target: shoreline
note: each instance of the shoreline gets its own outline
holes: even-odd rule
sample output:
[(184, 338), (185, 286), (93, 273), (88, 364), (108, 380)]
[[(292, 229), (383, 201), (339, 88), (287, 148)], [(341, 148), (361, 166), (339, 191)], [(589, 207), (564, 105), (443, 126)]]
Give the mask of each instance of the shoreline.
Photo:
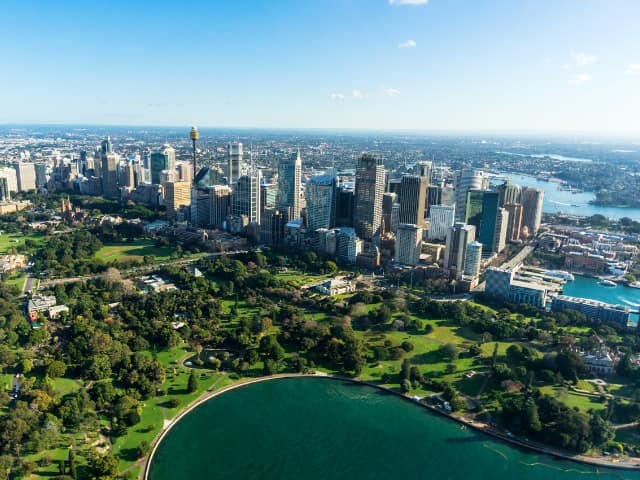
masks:
[(436, 414), (446, 417), (479, 433), (484, 434), (513, 447), (550, 456), (554, 458), (573, 462), (596, 468), (600, 467), (620, 470), (635, 471), (640, 470), (640, 458), (633, 462), (629, 461), (613, 462), (614, 457), (589, 457), (578, 454), (573, 454), (535, 443), (527, 442), (517, 437), (511, 437), (496, 430), (484, 423), (479, 422), (457, 415), (449, 414), (434, 406), (417, 401), (406, 395), (381, 385), (348, 377), (320, 372), (310, 374), (285, 373), (249, 379), (245, 381), (241, 381), (212, 392), (206, 392), (167, 423), (153, 441), (151, 451), (142, 464), (139, 478), (143, 480), (149, 480), (150, 468), (157, 449), (167, 434), (182, 418), (201, 405), (213, 398), (238, 388), (261, 382), (282, 379), (305, 378), (313, 378), (346, 381), (357, 384), (364, 385), (392, 394)]

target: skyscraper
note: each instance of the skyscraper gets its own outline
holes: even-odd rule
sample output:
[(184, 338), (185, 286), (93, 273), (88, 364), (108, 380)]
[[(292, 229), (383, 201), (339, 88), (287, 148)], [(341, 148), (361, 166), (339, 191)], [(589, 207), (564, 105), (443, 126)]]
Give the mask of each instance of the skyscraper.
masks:
[(35, 178), (36, 188), (40, 188), (46, 186), (48, 178), (47, 177), (47, 167), (46, 163), (42, 162), (38, 162), (34, 164), (35, 170)]
[(110, 140), (102, 141), (101, 165), (102, 193), (107, 198), (114, 199), (119, 198), (118, 165), (119, 161), (118, 155), (112, 151)]
[(479, 190), (484, 190), (488, 184), (484, 174), (481, 170), (469, 169), (463, 169), (456, 174), (454, 187), (455, 191), (456, 221), (464, 221), (466, 217), (467, 196), (467, 192), (472, 189)]
[(443, 240), (445, 239), (450, 228), (454, 225), (455, 217), (455, 206), (436, 205), (431, 206), (431, 211), (428, 234), (428, 240)]
[(433, 175), (433, 163), (430, 161), (423, 161), (418, 164), (418, 175), (426, 179), (427, 185), (431, 184)]
[(520, 234), (522, 222), (522, 205), (515, 203), (508, 203), (504, 205), (504, 209), (507, 210), (509, 216), (508, 223), (506, 238), (508, 242), (516, 242), (520, 240)]
[(380, 233), (382, 210), (382, 198), (384, 191), (384, 186), (385, 178), (384, 167), (381, 159), (364, 153), (358, 160), (356, 171), (355, 200), (354, 222), (356, 234), (361, 238), (365, 240), (370, 241)]
[(34, 163), (28, 162), (19, 162), (16, 164), (17, 182), (18, 191), (24, 192), (36, 189), (36, 172)]
[(235, 184), (232, 196), (232, 215), (237, 216), (246, 216), (249, 222), (260, 224), (260, 193), (261, 173), (259, 169), (255, 169), (240, 177)]
[(421, 176), (415, 176), (403, 175), (398, 197), (400, 205), (400, 223), (413, 224), (423, 226), (425, 221), (426, 200), (427, 188), (427, 177)]
[(422, 245), (423, 229), (422, 227), (414, 224), (409, 224), (401, 223), (398, 227), (396, 239), (396, 262), (405, 265), (417, 265), (419, 261)]
[[(468, 224), (472, 225), (476, 228), (476, 232), (479, 232), (483, 213), (484, 191), (479, 189), (472, 189), (467, 192), (467, 199), (465, 207), (465, 211), (464, 222)], [(457, 212), (457, 205), (456, 207), (456, 214)]]
[(520, 203), (521, 192), (521, 188), (517, 185), (512, 183), (507, 179), (503, 184), (497, 187), (500, 197), (500, 205), (501, 207), (507, 204), (511, 204)]
[(260, 230), (260, 236), (261, 242), (270, 245), (279, 245), (283, 243), (285, 226), (288, 220), (285, 212), (281, 212), (276, 209), (268, 209), (263, 212), (261, 219), (262, 222)]
[(19, 191), (18, 187), (17, 174), (17, 168), (5, 167), (0, 167), (0, 178), (5, 178), (7, 183), (7, 187), (9, 192), (14, 192), (14, 193)]
[[(199, 137), (199, 132), (196, 126), (192, 126), (190, 133), (190, 138), (192, 142), (192, 169), (194, 178), (197, 171), (197, 159), (196, 144)], [(185, 179), (181, 175), (181, 180), (185, 181)], [(190, 179), (189, 182), (190, 184)]]
[[(499, 192), (494, 190), (492, 191), (485, 191), (483, 197), (480, 228), (478, 239), (483, 245), (484, 251), (495, 251), (496, 227), (499, 210)], [(504, 226), (506, 230), (506, 221)]]
[(305, 188), (307, 223), (307, 229), (312, 232), (320, 228), (328, 229), (333, 227), (335, 223), (335, 211), (336, 181), (335, 177), (328, 175), (311, 177), (306, 184)]
[(498, 211), (495, 224), (494, 241), (492, 250), (497, 253), (501, 253), (504, 249), (506, 245), (507, 234), (509, 219), (509, 214), (507, 210), (503, 208), (499, 208)]
[(174, 182), (169, 182), (164, 184), (165, 196), (165, 201), (167, 213), (167, 220), (171, 221), (175, 221), (179, 220), (178, 213), (181, 207), (190, 205), (191, 201), (191, 185), (189, 182), (179, 181)]
[(393, 209), (393, 205), (397, 203), (397, 194), (388, 192), (383, 194), (382, 211), (382, 228), (384, 232), (393, 232), (391, 224), (391, 217)]
[(162, 149), (152, 152), (150, 156), (150, 164), (151, 180), (152, 184), (161, 184), (160, 173), (164, 170), (175, 170), (175, 150), (167, 144)]
[(243, 174), (243, 144), (239, 142), (233, 142), (228, 144), (227, 149), (227, 176), (229, 185), (233, 185)]
[(339, 227), (353, 227), (355, 200), (354, 190), (342, 184), (337, 190), (336, 201), (336, 220), (335, 225)]
[(466, 257), (467, 246), (475, 240), (475, 227), (471, 225), (467, 225), (462, 222), (457, 222), (454, 226), (449, 229), (446, 240), (444, 263), (444, 267), (453, 271), (457, 274), (462, 273), (464, 269), (464, 264)]
[(482, 253), (483, 245), (479, 242), (475, 241), (468, 244), (465, 257), (464, 274), (473, 277), (477, 277), (480, 273)]
[(287, 211), (289, 219), (296, 219), (300, 217), (301, 175), (302, 163), (299, 151), (290, 155), (289, 158), (280, 161), (278, 165), (278, 210)]
[(523, 209), (522, 220), (522, 226), (528, 228), (529, 235), (533, 235), (537, 234), (541, 223), (544, 196), (544, 192), (545, 191), (527, 187), (522, 190), (522, 201), (521, 201)]

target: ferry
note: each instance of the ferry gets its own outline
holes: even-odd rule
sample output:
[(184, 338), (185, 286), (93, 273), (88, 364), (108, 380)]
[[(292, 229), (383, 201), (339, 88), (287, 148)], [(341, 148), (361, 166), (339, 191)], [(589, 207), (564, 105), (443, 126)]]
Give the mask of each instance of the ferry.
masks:
[(610, 280), (606, 279), (601, 279), (598, 283), (601, 285), (609, 287), (614, 287), (618, 285), (614, 282)]
[(566, 281), (573, 281), (575, 280), (574, 275), (566, 271), (558, 270), (550, 270), (545, 273), (545, 274), (552, 277), (562, 279)]

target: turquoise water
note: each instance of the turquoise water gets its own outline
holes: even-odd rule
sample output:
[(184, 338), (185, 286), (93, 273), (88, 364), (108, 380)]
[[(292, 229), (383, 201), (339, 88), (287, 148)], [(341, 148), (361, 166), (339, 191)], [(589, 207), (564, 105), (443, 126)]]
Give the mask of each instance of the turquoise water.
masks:
[(558, 183), (541, 181), (531, 176), (512, 174), (505, 174), (512, 182), (521, 186), (526, 186), (540, 189), (545, 191), (545, 196), (543, 206), (543, 212), (548, 213), (556, 213), (560, 212), (582, 216), (590, 216), (596, 214), (600, 214), (612, 219), (618, 219), (624, 217), (628, 217), (636, 220), (640, 220), (640, 209), (636, 208), (604, 207), (589, 204), (590, 201), (595, 199), (595, 195), (589, 192), (575, 193), (558, 189)]
[[(563, 294), (571, 296), (587, 298), (614, 304), (624, 305), (633, 310), (637, 310), (640, 306), (640, 289), (636, 289), (621, 285), (610, 287), (599, 285), (596, 278), (580, 276), (576, 275), (574, 282), (567, 282), (563, 289)], [(633, 323), (637, 323), (637, 315), (632, 315), (632, 319)]]
[(516, 449), (469, 429), (461, 429), (459, 424), (394, 395), (366, 386), (335, 380), (312, 378), (270, 380), (233, 390), (207, 402), (183, 418), (168, 434), (159, 446), (151, 466), (150, 480), (247, 479), (446, 479), (450, 480), (511, 479), (525, 480), (584, 479), (594, 475), (603, 480), (640, 478), (636, 472), (592, 468)]

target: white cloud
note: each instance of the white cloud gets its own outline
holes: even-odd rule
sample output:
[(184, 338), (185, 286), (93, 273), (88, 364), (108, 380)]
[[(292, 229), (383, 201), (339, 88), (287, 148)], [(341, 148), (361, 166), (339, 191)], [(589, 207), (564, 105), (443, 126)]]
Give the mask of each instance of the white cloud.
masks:
[(416, 43), (415, 41), (410, 39), (404, 42), (402, 42), (398, 44), (398, 48), (414, 48), (416, 47)]
[(591, 81), (593, 76), (589, 73), (579, 73), (574, 75), (570, 78), (569, 83), (576, 86), (582, 85)]
[(629, 64), (627, 67), (627, 73), (632, 75), (639, 76), (640, 76), (640, 63), (635, 63), (637, 64)]
[(597, 62), (597, 56), (589, 54), (583, 52), (573, 53), (573, 62), (576, 67), (584, 67), (592, 64)]
[(423, 5), (428, 3), (428, 0), (389, 0), (389, 5), (395, 5), (393, 6), (402, 5)]
[(360, 90), (356, 89), (355, 88), (352, 92), (352, 98), (360, 100), (364, 99), (364, 95)]
[(392, 97), (398, 96), (400, 93), (400, 91), (394, 88), (386, 88), (384, 91), (385, 95)]
[(337, 101), (344, 100), (345, 96), (344, 94), (340, 93), (331, 93), (330, 96), (331, 99)]

